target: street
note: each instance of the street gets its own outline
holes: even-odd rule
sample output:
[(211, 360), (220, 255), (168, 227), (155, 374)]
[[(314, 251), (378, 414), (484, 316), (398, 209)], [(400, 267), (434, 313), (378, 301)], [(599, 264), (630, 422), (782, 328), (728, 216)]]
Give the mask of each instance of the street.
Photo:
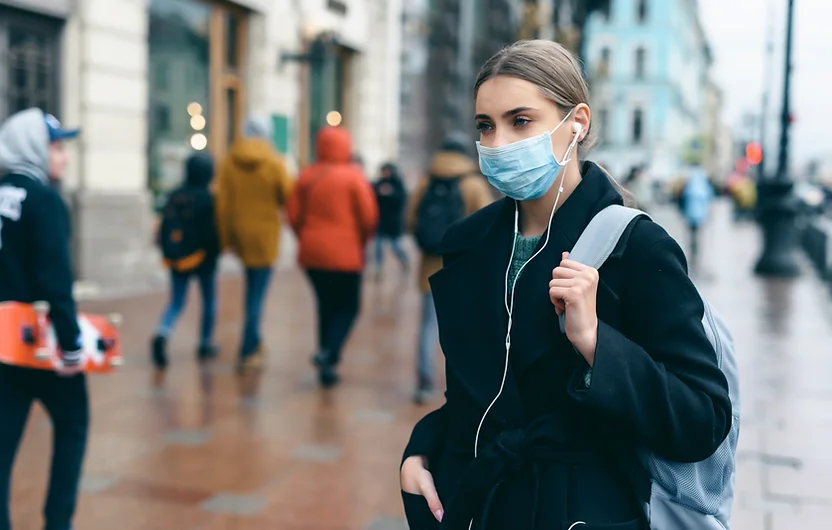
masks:
[[(213, 364), (200, 368), (194, 357), (199, 305), (197, 288), (190, 290), (190, 305), (171, 343), (172, 362), (164, 379), (156, 375), (147, 357), (149, 341), (167, 293), (154, 292), (119, 300), (85, 302), (82, 309), (92, 312), (123, 312), (127, 365), (116, 375), (90, 377), (92, 428), (76, 528), (80, 530), (198, 530), (275, 529), (362, 530), (405, 529), (398, 484), (398, 461), (412, 426), (428, 409), (411, 404), (420, 298), (413, 278), (402, 278), (391, 258), (382, 284), (365, 279), (362, 317), (345, 353), (342, 385), (330, 392), (319, 390), (310, 360), (315, 344), (312, 296), (306, 280), (296, 268), (281, 269), (272, 282), (264, 327), (269, 356), (262, 377), (241, 379), (233, 373), (240, 324), (241, 284), (232, 274), (222, 280), (217, 336), (223, 355)], [(795, 281), (764, 281), (750, 274), (759, 249), (757, 226), (749, 224), (733, 225), (727, 205), (719, 204), (702, 238), (703, 268), (695, 277), (702, 291), (732, 327), (741, 368), (743, 416), (732, 530), (828, 529), (832, 518), (832, 454), (828, 446), (832, 431), (832, 354), (832, 294), (809, 268)], [(12, 504), (16, 530), (41, 529), (40, 511), (49, 469), (51, 426), (39, 407), (32, 414), (15, 469)], [(675, 211), (660, 211), (655, 217), (686, 246), (686, 236)]]

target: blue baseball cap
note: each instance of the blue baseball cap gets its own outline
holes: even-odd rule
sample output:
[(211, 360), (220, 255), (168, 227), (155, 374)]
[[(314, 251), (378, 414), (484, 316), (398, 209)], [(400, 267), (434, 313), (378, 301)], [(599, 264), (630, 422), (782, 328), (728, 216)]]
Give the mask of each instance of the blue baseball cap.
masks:
[(49, 136), (49, 141), (52, 142), (73, 139), (77, 137), (80, 132), (80, 128), (70, 129), (66, 129), (62, 128), (60, 121), (54, 116), (50, 114), (45, 114), (45, 120)]

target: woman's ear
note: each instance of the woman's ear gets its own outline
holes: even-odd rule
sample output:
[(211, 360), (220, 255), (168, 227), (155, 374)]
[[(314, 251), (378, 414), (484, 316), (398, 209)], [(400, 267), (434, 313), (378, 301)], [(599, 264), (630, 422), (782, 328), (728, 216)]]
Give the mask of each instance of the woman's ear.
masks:
[(587, 104), (581, 103), (574, 108), (574, 119), (575, 123), (580, 124), (581, 128), (578, 139), (579, 142), (583, 141), (589, 131), (591, 120), (591, 112), (589, 107)]

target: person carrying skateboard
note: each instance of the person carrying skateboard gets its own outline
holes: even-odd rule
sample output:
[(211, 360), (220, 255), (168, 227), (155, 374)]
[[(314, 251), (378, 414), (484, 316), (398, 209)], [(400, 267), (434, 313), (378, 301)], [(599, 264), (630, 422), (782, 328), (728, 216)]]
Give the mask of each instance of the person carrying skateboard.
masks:
[[(13, 463), (33, 401), (39, 400), (48, 412), (54, 428), (54, 443), (48, 492), (44, 512), (46, 530), (70, 530), (75, 509), (89, 426), (89, 408), (86, 380), (82, 370), (82, 347), (73, 292), (73, 279), (69, 254), (69, 217), (67, 208), (54, 186), (63, 176), (68, 160), (64, 141), (77, 137), (79, 130), (63, 129), (57, 118), (32, 107), (11, 116), (0, 128), (0, 268), (0, 302), (49, 302), (49, 314), (60, 350), (62, 364), (55, 372), (0, 364), (0, 509), (0, 530), (11, 530), (9, 508), (10, 482)], [(0, 346), (14, 337), (0, 337)]]

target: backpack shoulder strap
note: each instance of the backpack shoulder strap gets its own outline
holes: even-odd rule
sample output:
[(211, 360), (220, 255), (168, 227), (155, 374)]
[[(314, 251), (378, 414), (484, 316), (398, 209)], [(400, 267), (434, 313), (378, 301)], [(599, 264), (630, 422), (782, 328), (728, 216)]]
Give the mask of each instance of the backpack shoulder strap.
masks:
[(643, 216), (649, 218), (648, 214), (640, 210), (617, 205), (610, 205), (595, 215), (581, 235), (570, 253), (569, 258), (594, 268), (600, 268), (614, 250), (623, 234), (634, 219)]
[[(642, 216), (650, 218), (648, 214), (640, 210), (619, 205), (610, 205), (594, 216), (579, 238), (569, 255), (569, 259), (597, 269), (601, 267), (614, 250), (623, 234), (634, 219)], [(561, 331), (565, 333), (565, 314), (559, 317)]]

